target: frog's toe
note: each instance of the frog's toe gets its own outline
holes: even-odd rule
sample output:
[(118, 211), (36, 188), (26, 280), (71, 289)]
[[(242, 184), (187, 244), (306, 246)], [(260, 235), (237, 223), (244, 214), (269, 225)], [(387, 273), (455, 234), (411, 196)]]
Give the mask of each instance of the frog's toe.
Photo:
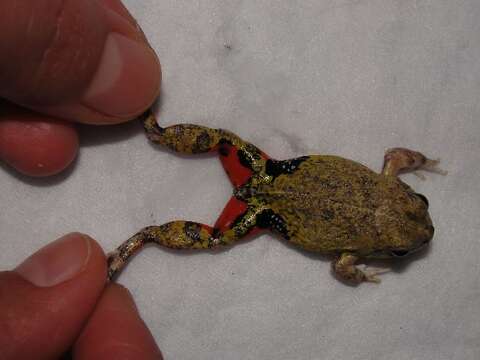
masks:
[(440, 163), (440, 159), (432, 159), (426, 158), (424, 163), (421, 165), (420, 169), (425, 171), (434, 173), (442, 175), (446, 175), (449, 173), (445, 170), (441, 169), (438, 165)]
[(380, 283), (381, 279), (377, 276), (388, 272), (391, 270), (388, 268), (376, 268), (365, 266), (361, 269), (357, 269), (362, 272), (363, 276), (363, 281), (369, 282)]

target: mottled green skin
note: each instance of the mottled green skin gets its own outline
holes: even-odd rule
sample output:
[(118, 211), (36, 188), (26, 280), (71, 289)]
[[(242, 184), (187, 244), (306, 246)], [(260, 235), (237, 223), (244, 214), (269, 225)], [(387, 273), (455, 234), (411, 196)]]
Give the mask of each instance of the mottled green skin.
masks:
[(254, 186), (254, 190), (244, 190), (239, 192), (248, 195), (243, 197), (251, 203), (255, 201), (270, 208), (286, 222), (288, 240), (303, 249), (328, 254), (337, 254), (346, 252), (363, 257), (392, 257), (392, 250), (410, 252), (420, 247), (433, 237), (433, 228), (427, 209), (427, 204), (414, 193), (412, 189), (396, 177), (379, 174), (356, 162), (335, 156), (312, 155), (302, 162), (293, 173), (280, 175), (270, 182)]

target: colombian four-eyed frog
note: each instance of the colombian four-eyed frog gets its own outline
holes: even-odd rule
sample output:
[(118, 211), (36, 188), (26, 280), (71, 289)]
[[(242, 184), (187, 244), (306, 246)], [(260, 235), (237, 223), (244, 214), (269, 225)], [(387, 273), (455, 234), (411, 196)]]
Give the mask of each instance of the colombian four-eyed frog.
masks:
[(379, 258), (402, 257), (420, 249), (432, 239), (434, 228), (428, 213), (428, 201), (424, 196), (416, 193), (396, 176), (400, 173), (422, 169), (442, 173), (436, 166), (438, 160), (431, 160), (418, 152), (401, 148), (390, 149), (386, 152), (382, 174), (377, 174), (359, 163), (336, 156), (320, 155), (303, 156), (289, 160), (274, 160), (256, 147), (228, 131), (187, 124), (183, 124), (162, 128), (158, 125), (152, 113), (147, 112), (144, 119), (144, 125), (148, 139), (177, 152), (187, 154), (218, 152), (224, 168), (234, 187), (233, 195), (213, 227), (190, 221), (174, 221), (158, 226), (149, 226), (137, 233), (109, 255), (109, 268), (108, 275), (110, 279), (123, 267), (128, 258), (148, 243), (155, 243), (172, 249), (208, 249), (232, 244), (247, 235), (252, 235), (264, 230), (269, 230), (279, 234), (289, 242), (305, 250), (333, 256), (332, 270), (340, 280), (355, 284), (365, 281), (378, 282), (378, 275), (383, 269), (361, 269), (354, 264), (361, 258)]

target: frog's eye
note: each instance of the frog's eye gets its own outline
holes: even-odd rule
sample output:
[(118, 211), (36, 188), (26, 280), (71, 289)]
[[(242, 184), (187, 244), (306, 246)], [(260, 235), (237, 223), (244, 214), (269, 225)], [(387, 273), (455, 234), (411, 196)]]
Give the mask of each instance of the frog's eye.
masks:
[(429, 204), (428, 199), (423, 195), (418, 193), (414, 194), (421, 199), (425, 204), (427, 207), (428, 209)]
[(404, 250), (392, 250), (391, 253), (394, 257), (401, 257), (406, 256), (409, 252), (410, 251)]

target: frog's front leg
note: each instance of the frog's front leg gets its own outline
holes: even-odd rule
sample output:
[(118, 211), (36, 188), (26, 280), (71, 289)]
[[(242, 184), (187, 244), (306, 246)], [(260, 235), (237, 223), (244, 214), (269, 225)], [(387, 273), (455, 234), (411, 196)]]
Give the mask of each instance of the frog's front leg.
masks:
[(404, 148), (393, 148), (386, 151), (384, 158), (384, 163), (382, 173), (385, 175), (397, 176), (402, 173), (413, 172), (422, 178), (424, 177), (416, 172), (417, 170), (421, 170), (438, 173), (446, 176), (447, 172), (438, 168), (439, 159), (433, 160), (426, 157), (426, 156), (419, 152)]
[(362, 282), (372, 282), (379, 283), (380, 279), (376, 276), (390, 270), (386, 269), (366, 269), (362, 270), (358, 268), (355, 264), (359, 259), (359, 257), (349, 253), (342, 253), (339, 257), (332, 261), (332, 269), (335, 275), (341, 280), (348, 283), (356, 285)]

